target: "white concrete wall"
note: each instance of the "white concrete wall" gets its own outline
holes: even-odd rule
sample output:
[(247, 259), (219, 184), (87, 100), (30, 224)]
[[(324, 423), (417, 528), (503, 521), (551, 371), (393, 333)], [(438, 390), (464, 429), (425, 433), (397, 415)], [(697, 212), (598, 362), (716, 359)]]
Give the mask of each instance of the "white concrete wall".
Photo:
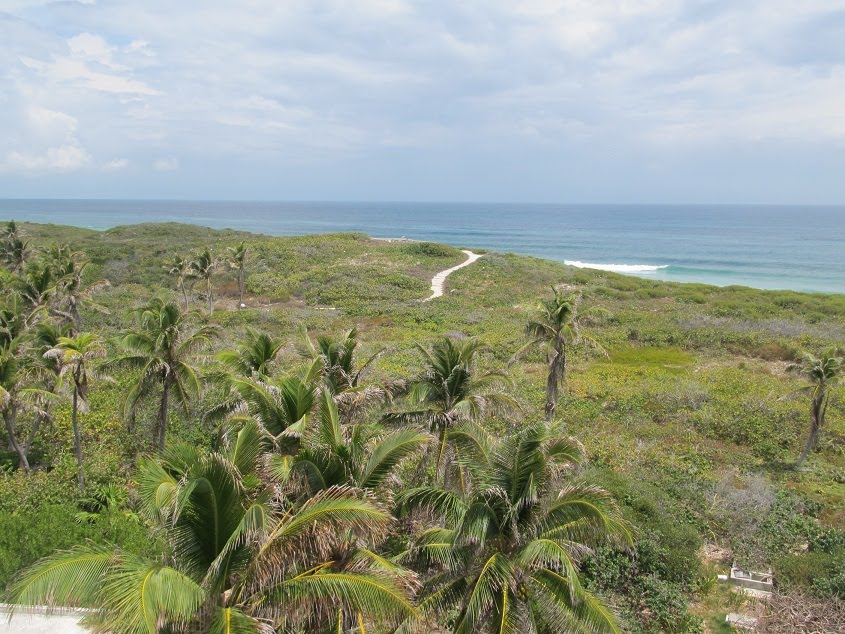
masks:
[(9, 617), (9, 608), (5, 605), (0, 605), (0, 634), (88, 634), (88, 631), (78, 624), (83, 616), (83, 612), (74, 610), (58, 611), (48, 614), (45, 610), (38, 608), (31, 609), (23, 608), (18, 608), (10, 622)]

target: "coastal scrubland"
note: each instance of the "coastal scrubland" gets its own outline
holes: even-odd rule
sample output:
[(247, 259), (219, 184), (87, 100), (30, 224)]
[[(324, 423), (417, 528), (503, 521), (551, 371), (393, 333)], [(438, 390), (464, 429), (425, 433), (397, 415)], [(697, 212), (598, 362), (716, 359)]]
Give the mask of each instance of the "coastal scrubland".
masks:
[[(845, 594), (845, 399), (832, 387), (819, 445), (799, 470), (793, 467), (808, 436), (810, 399), (805, 378), (789, 370), (808, 352), (816, 354), (845, 345), (845, 296), (663, 282), (574, 268), (536, 258), (492, 252), (448, 277), (445, 296), (426, 303), (432, 275), (465, 259), (459, 248), (429, 243), (374, 240), (360, 233), (279, 238), (175, 224), (125, 226), (101, 232), (77, 228), (26, 224), (19, 227), (32, 253), (60, 241), (89, 261), (80, 279), (79, 330), (97, 334), (105, 347), (104, 363), (125, 354), (125, 333), (138, 324), (135, 310), (156, 298), (180, 305), (184, 298), (167, 266), (176, 257), (191, 259), (205, 249), (219, 259), (243, 241), (246, 248), (244, 308), (240, 308), (237, 270), (220, 264), (213, 275), (214, 313), (207, 311), (204, 283), (187, 284), (191, 328), (214, 327), (214, 338), (194, 358), (199, 389), (186, 406), (166, 405), (168, 447), (184, 442), (208, 452), (224, 452), (226, 417), (207, 415), (231, 397), (231, 385), (220, 381), (219, 351), (236, 348), (249, 329), (270, 335), (280, 345), (272, 363), (276, 376), (307, 376), (311, 357), (303, 353), (303, 336), (339, 338), (354, 328), (360, 362), (377, 353), (360, 384), (389, 392), (377, 405), (362, 407), (362, 426), (390, 431), (388, 412), (410, 413), (406, 387), (426, 373), (426, 352), (443, 340), (484, 342), (474, 357), (473, 372), (507, 374), (496, 390), (514, 405), (479, 417), (478, 423), (494, 444), (542, 426), (547, 367), (546, 351), (536, 346), (515, 357), (526, 341), (525, 326), (553, 291), (580, 297), (581, 331), (598, 345), (573, 347), (555, 416), (555, 429), (580, 441), (587, 459), (566, 461), (566, 480), (601, 488), (631, 538), (598, 543), (579, 561), (581, 584), (615, 613), (624, 632), (726, 632), (725, 613), (759, 610), (715, 580), (734, 562), (754, 570), (772, 569), (780, 600), (836, 611)], [(138, 369), (116, 363), (89, 381), (86, 411), (78, 416), (84, 450), (84, 487), (80, 487), (73, 435), (73, 408), (66, 381), (35, 408), (21, 408), (18, 434), (26, 439), (42, 412), (50, 412), (31, 439), (26, 473), (15, 450), (0, 452), (0, 587), (10, 586), (22, 570), (51, 553), (85, 543), (116, 546), (136, 557), (158, 557), (165, 542), (150, 538), (150, 518), (143, 508), (144, 478), (156, 458), (160, 403), (153, 388), (131, 413), (125, 403), (138, 381)], [(379, 529), (378, 558), (395, 558), (414, 546), (416, 510)], [(402, 506), (402, 490), (416, 487), (422, 454), (405, 456), (388, 478), (391, 512)], [(466, 616), (466, 605), (436, 625), (446, 631)], [(2, 275), (6, 302), (11, 298), (15, 272)], [(454, 463), (472, 473), (471, 457)], [(314, 403), (315, 420), (330, 407)], [(421, 586), (408, 582), (411, 603)]]

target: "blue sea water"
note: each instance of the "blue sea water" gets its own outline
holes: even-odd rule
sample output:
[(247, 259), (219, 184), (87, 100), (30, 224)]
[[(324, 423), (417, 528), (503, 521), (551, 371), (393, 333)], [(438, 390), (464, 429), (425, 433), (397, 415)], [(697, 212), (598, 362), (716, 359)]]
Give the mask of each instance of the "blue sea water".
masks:
[(359, 231), (378, 237), (405, 237), (535, 256), (593, 268), (601, 268), (657, 279), (726, 285), (739, 284), (758, 288), (845, 293), (845, 206), (619, 205), (364, 202), (278, 202), (94, 200), (0, 200), (0, 219), (66, 224), (99, 229), (134, 223), (170, 221), (190, 223), (217, 228), (233, 228), (274, 235)]

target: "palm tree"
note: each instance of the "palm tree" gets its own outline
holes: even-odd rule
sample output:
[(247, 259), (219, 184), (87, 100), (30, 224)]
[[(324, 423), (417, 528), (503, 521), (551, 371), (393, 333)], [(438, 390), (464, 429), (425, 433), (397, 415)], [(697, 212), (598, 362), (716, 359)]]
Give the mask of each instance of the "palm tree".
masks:
[(43, 310), (42, 306), (31, 308), (22, 300), (17, 292), (11, 292), (4, 300), (0, 308), (0, 413), (3, 419), (9, 446), (18, 456), (20, 466), (26, 473), (31, 468), (28, 459), (29, 443), (23, 442), (18, 438), (17, 415), (22, 410), (31, 410), (35, 415), (36, 424), (47, 415), (43, 404), (50, 399), (50, 394), (45, 390), (33, 387), (34, 380), (41, 374), (38, 368), (33, 368), (32, 359), (32, 330)]
[(0, 262), (9, 269), (12, 273), (16, 273), (22, 270), (30, 255), (29, 242), (23, 239), (14, 221), (9, 221), (0, 233)]
[(791, 365), (789, 370), (798, 371), (812, 384), (805, 389), (811, 394), (810, 411), (810, 430), (806, 445), (796, 463), (796, 468), (801, 466), (811, 452), (816, 449), (825, 420), (830, 390), (837, 384), (844, 361), (842, 357), (835, 356), (835, 350), (828, 350), (820, 357), (816, 357), (810, 354), (805, 354), (801, 363)]
[(209, 314), (213, 314), (213, 289), (211, 280), (213, 272), (216, 266), (216, 262), (211, 255), (209, 249), (205, 248), (190, 264), (191, 275), (198, 279), (204, 279), (206, 283), (206, 292), (208, 303)]
[(423, 423), (437, 440), (437, 455), (434, 474), (448, 487), (452, 457), (459, 449), (475, 448), (482, 450), (487, 443), (486, 433), (476, 423), (486, 416), (518, 409), (517, 403), (499, 390), (511, 382), (505, 373), (494, 371), (483, 373), (476, 371), (477, 356), (487, 347), (475, 338), (458, 341), (444, 337), (433, 345), (430, 352), (418, 344), (417, 348), (425, 357), (425, 369), (411, 386), (409, 394), (410, 410), (385, 414), (384, 421), (404, 424)]
[(315, 406), (318, 389), (313, 381), (295, 376), (264, 380), (233, 376), (228, 376), (227, 381), (230, 392), (229, 397), (206, 413), (206, 418), (211, 420), (227, 417), (229, 425), (220, 429), (225, 436), (231, 428), (237, 430), (245, 423), (251, 422), (257, 424), (273, 448), (289, 453), (295, 453), (301, 436), (306, 427), (306, 418)]
[[(30, 360), (35, 374), (39, 379), (46, 394), (55, 394), (59, 385), (61, 370), (61, 365), (58, 359), (45, 355), (48, 351), (57, 346), (61, 338), (70, 334), (72, 325), (64, 323), (55, 323), (51, 321), (39, 321), (35, 326), (31, 333), (30, 345), (33, 350)], [(36, 416), (24, 446), (26, 452), (28, 453), (42, 425), (46, 422), (52, 426), (52, 416), (45, 400)]]
[(32, 309), (41, 307), (48, 308), (57, 290), (57, 285), (53, 273), (53, 269), (46, 260), (37, 259), (28, 262), (26, 266), (16, 278), (16, 289), (24, 303)]
[(201, 385), (197, 370), (191, 363), (197, 352), (205, 348), (216, 334), (216, 330), (213, 326), (191, 327), (191, 313), (183, 313), (176, 303), (155, 299), (137, 311), (139, 320), (138, 328), (124, 335), (120, 343), (127, 353), (108, 362), (106, 366), (129, 366), (142, 370), (126, 399), (126, 413), (131, 419), (140, 400), (151, 392), (156, 385), (161, 389), (154, 443), (159, 449), (164, 448), (171, 394), (187, 410), (191, 402), (199, 396)]
[[(22, 574), (11, 589), (14, 602), (21, 604), (81, 605), (100, 608), (86, 618), (116, 634), (153, 634), (159, 632), (248, 632), (363, 631), (370, 626), (393, 626), (416, 613), (408, 598), (414, 586), (414, 575), (376, 555), (372, 548), (386, 535), (394, 520), (364, 492), (348, 487), (332, 487), (307, 500), (292, 503), (272, 495), (272, 490), (260, 484), (259, 428), (247, 424), (229, 446), (217, 453), (206, 453), (192, 446), (173, 446), (159, 458), (142, 463), (138, 486), (144, 513), (152, 527), (151, 536), (163, 540), (167, 555), (158, 560), (143, 560), (120, 550), (92, 545), (79, 546), (44, 559)], [(334, 556), (339, 550), (349, 554), (343, 560)]]
[(94, 333), (81, 333), (73, 337), (60, 337), (56, 346), (47, 351), (43, 356), (58, 360), (61, 377), (70, 375), (72, 383), (72, 423), (74, 438), (74, 449), (76, 457), (78, 470), (78, 481), (80, 489), (84, 489), (85, 483), (81, 432), (79, 422), (79, 409), (87, 410), (89, 386), (89, 379), (96, 374), (96, 370), (90, 366), (93, 360), (106, 357), (106, 350), (101, 340)]
[(546, 348), (548, 371), (546, 386), (546, 400), (544, 408), (547, 423), (554, 419), (560, 388), (565, 384), (568, 367), (569, 353), (572, 347), (582, 344), (604, 351), (594, 339), (580, 333), (581, 320), (579, 314), (580, 295), (567, 295), (553, 287), (553, 298), (541, 302), (539, 319), (527, 322), (526, 333), (531, 339), (514, 355), (514, 359), (528, 348), (539, 344)]
[(25, 302), (17, 291), (13, 289), (11, 293), (6, 293), (4, 297), (0, 299), (0, 333), (0, 349), (10, 346), (12, 342), (20, 338), (36, 325), (44, 311), (44, 306), (31, 307)]
[(20, 398), (22, 390), (24, 386), (22, 372), (17, 357), (22, 351), (19, 343), (16, 339), (10, 346), (0, 348), (0, 407), (9, 444), (18, 456), (20, 466), (25, 473), (31, 470), (24, 444), (18, 439), (17, 416), (22, 404)]
[(352, 486), (357, 488), (374, 490), (382, 485), (400, 463), (430, 442), (428, 435), (409, 429), (396, 430), (390, 433), (380, 433), (368, 425), (342, 425), (336, 402), (328, 391), (323, 390), (318, 398), (320, 405), (316, 423), (303, 434), (302, 449), (294, 456), (273, 455), (269, 461), (269, 471), (281, 484), (302, 484), (309, 495), (333, 486)]
[(191, 261), (186, 258), (178, 256), (174, 256), (170, 263), (165, 266), (169, 274), (176, 278), (176, 289), (182, 293), (186, 312), (189, 311), (189, 300), (187, 290), (186, 282), (192, 273)]
[(371, 355), (360, 366), (356, 362), (356, 350), (359, 345), (356, 328), (351, 329), (338, 338), (322, 335), (318, 336), (315, 344), (311, 339), (304, 325), (300, 330), (300, 341), (297, 347), (301, 356), (318, 364), (321, 371), (324, 388), (330, 392), (338, 404), (343, 424), (349, 424), (356, 418), (372, 407), (382, 406), (391, 401), (406, 385), (400, 381), (389, 382), (378, 385), (364, 385), (362, 381), (365, 374), (375, 360), (383, 354), (386, 348), (381, 348)]
[(237, 272), (237, 278), (239, 294), (239, 307), (244, 307), (245, 277), (245, 264), (247, 251), (243, 240), (238, 246), (226, 248), (229, 254), (228, 262), (229, 267)]
[(283, 339), (275, 339), (267, 333), (261, 332), (251, 327), (247, 327), (243, 338), (234, 349), (221, 351), (217, 356), (218, 360), (228, 369), (238, 376), (245, 378), (254, 377), (261, 380), (266, 380), (270, 375), (270, 368), (285, 343)]
[(83, 283), (83, 275), (89, 264), (83, 253), (74, 251), (66, 244), (54, 244), (44, 252), (44, 258), (52, 273), (55, 284), (55, 292), (52, 304), (50, 308), (52, 313), (71, 324), (75, 332), (79, 332), (82, 327), (80, 309), (84, 305), (104, 313), (109, 313), (106, 309), (90, 299), (91, 293), (104, 285), (108, 282), (100, 282), (86, 289)]
[(613, 540), (630, 543), (630, 531), (609, 494), (597, 486), (567, 482), (567, 473), (584, 458), (580, 444), (542, 423), (533, 424), (502, 439), (485, 460), (474, 466), (474, 485), (465, 493), (448, 491), (432, 485), (405, 490), (397, 497), (401, 510), (421, 508), (445, 519), (445, 526), (429, 528), (420, 534), (402, 560), (413, 562), (426, 573), (419, 608), (423, 615), (440, 616), (439, 623), (453, 617), (452, 630), (455, 634), (482, 632), (537, 634), (555, 632), (619, 632), (611, 611), (582, 587), (578, 575), (579, 563), (590, 551), (590, 546)]
[(359, 368), (355, 368), (355, 351), (359, 344), (357, 337), (357, 329), (353, 328), (337, 339), (324, 335), (317, 336), (316, 346), (308, 334), (307, 329), (303, 326), (300, 330), (300, 343), (298, 347), (300, 355), (307, 359), (318, 360), (322, 367), (323, 380), (326, 388), (334, 395), (357, 388), (360, 384), (364, 371), (386, 350), (382, 348), (368, 358)]

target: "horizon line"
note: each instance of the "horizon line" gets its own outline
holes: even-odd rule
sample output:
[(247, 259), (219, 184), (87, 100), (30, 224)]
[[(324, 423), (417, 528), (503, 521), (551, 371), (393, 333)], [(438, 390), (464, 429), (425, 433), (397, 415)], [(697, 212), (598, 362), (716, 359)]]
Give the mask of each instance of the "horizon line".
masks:
[(672, 201), (668, 202), (570, 201), (536, 201), (514, 200), (501, 201), (483, 200), (442, 200), (378, 199), (322, 199), (312, 198), (298, 199), (264, 198), (194, 198), (186, 197), (168, 198), (92, 197), (0, 197), (0, 201), (6, 202), (17, 201), (31, 201), (35, 202), (46, 201), (59, 202), (63, 201), (94, 202), (175, 202), (238, 203), (314, 203), (335, 204), (364, 203), (387, 204), (449, 204), (472, 205), (543, 205), (590, 206), (656, 206), (717, 207), (732, 206), (755, 207), (845, 207), (845, 202), (832, 203), (816, 202), (696, 202)]

